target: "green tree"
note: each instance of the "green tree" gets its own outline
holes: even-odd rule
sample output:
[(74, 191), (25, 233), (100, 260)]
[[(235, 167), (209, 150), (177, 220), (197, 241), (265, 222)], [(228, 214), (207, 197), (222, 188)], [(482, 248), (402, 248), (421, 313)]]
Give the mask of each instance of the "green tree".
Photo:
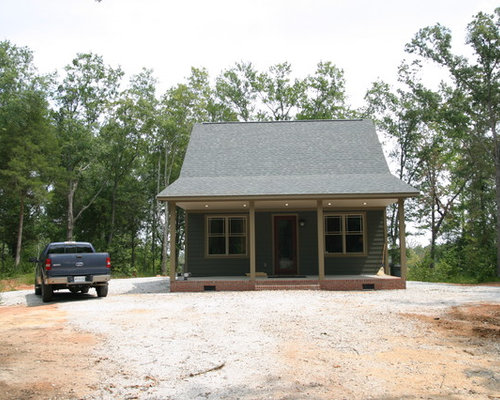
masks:
[[(59, 191), (66, 200), (66, 236), (67, 240), (73, 240), (75, 223), (97, 198), (105, 185), (106, 175), (98, 169), (103, 167), (98, 157), (99, 153), (98, 138), (105, 114), (117, 95), (120, 79), (124, 73), (120, 70), (105, 66), (102, 57), (91, 54), (78, 54), (71, 64), (65, 67), (66, 76), (58, 88), (56, 98), (58, 108), (55, 115), (61, 152), (61, 166), (64, 172), (59, 185)], [(77, 198), (77, 190), (83, 181), (88, 184), (85, 190), (80, 190), (80, 196)], [(92, 181), (98, 178), (98, 182)]]
[[(398, 178), (411, 185), (416, 185), (417, 172), (420, 167), (420, 161), (418, 155), (422, 138), (421, 120), (415, 98), (410, 91), (399, 88), (395, 91), (386, 82), (378, 81), (373, 83), (371, 88), (367, 92), (365, 96), (367, 107), (364, 111), (365, 115), (371, 117), (375, 122), (379, 131), (383, 133), (385, 137), (386, 146), (389, 150), (389, 157), (393, 160)], [(391, 205), (388, 210), (389, 228), (388, 233), (393, 259), (397, 259), (397, 251), (399, 236), (398, 209), (397, 205)]]
[(2, 242), (10, 242), (15, 254), (15, 267), (21, 262), (21, 255), (25, 217), (48, 196), (48, 190), (54, 171), (52, 161), (57, 158), (57, 147), (54, 142), (53, 130), (50, 122), (48, 104), (48, 77), (39, 76), (33, 65), (32, 52), (26, 48), (20, 48), (7, 41), (0, 42), (0, 197), (0, 209), (2, 209), (0, 225), (5, 228), (13, 225), (9, 219), (15, 215), (11, 207), (17, 207), (17, 221), (15, 247), (4, 228)]
[(298, 119), (341, 119), (350, 117), (354, 114), (348, 110), (346, 104), (345, 83), (343, 70), (339, 69), (332, 62), (319, 62), (315, 74), (306, 78), (304, 82), (305, 88), (305, 95), (300, 97), (299, 111), (296, 117)]
[(500, 115), (500, 7), (492, 15), (481, 12), (477, 14), (467, 28), (467, 37), (466, 42), (474, 53), (476, 59), (472, 62), (463, 56), (456, 55), (452, 52), (451, 45), (452, 37), (451, 32), (440, 24), (420, 30), (415, 37), (407, 47), (407, 51), (433, 61), (446, 68), (456, 87), (468, 97), (469, 106), (468, 110), (473, 126), (469, 134), (476, 136), (476, 143), (482, 143), (495, 166), (496, 210), (497, 238), (496, 242), (497, 254), (497, 275), (500, 276), (500, 139), (498, 135), (498, 126)]
[(257, 72), (249, 61), (248, 63), (240, 62), (235, 64), (235, 66), (222, 72), (216, 80), (216, 93), (223, 103), (227, 105), (233, 112), (237, 116), (238, 120), (249, 121), (255, 119), (256, 99), (256, 93), (254, 88), (256, 83)]
[(287, 62), (271, 66), (267, 72), (257, 74), (256, 78), (252, 83), (258, 99), (264, 106), (263, 110), (257, 114), (257, 119), (262, 120), (288, 120), (292, 119), (301, 102), (305, 94), (305, 81), (291, 78), (292, 70), (291, 65)]

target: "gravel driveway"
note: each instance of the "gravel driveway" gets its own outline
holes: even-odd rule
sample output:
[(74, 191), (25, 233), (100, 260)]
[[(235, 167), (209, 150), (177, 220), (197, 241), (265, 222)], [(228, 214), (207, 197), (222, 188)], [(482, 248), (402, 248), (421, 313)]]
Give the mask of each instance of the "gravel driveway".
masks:
[[(108, 298), (96, 298), (94, 294), (77, 296), (62, 292), (55, 297), (56, 308), (64, 312), (69, 328), (94, 335), (99, 339), (90, 356), (100, 379), (92, 394), (84, 395), (88, 399), (309, 399), (360, 398), (365, 399), (418, 398), (489, 399), (500, 394), (500, 346), (498, 342), (456, 338), (437, 331), (413, 314), (442, 318), (450, 307), (481, 303), (500, 304), (500, 287), (478, 286), (463, 286), (409, 282), (407, 290), (350, 292), (300, 291), (169, 293), (167, 278), (138, 278), (111, 281)], [(0, 293), (0, 305), (37, 307), (42, 304), (40, 298), (27, 291)]]

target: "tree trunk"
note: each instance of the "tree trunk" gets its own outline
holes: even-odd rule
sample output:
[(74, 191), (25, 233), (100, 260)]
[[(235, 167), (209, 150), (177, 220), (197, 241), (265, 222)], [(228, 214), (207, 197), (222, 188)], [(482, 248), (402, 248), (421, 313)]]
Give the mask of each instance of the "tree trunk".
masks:
[(20, 203), (19, 220), (18, 229), (17, 242), (15, 258), (15, 266), (18, 267), (20, 263), (21, 254), (22, 242), (23, 229), (24, 219), (24, 194), (21, 195)]
[(69, 185), (69, 189), (67, 197), (68, 202), (67, 207), (67, 234), (66, 239), (69, 241), (73, 240), (74, 224), (74, 207), (73, 209), (74, 202), (74, 196), (78, 185), (78, 181), (70, 180)]
[(136, 233), (135, 235), (135, 230), (132, 229), (131, 232), (131, 269), (134, 270), (135, 266), (135, 253), (136, 243), (135, 239)]
[(437, 237), (436, 220), (436, 207), (437, 201), (434, 170), (432, 172), (430, 181), (432, 186), (431, 193), (431, 200), (432, 204), (431, 209), (431, 242), (430, 255), (431, 261), (429, 266), (431, 269), (435, 267), (436, 255), (436, 241)]
[(115, 179), (113, 187), (112, 195), (111, 208), (111, 213), (110, 230), (107, 243), (107, 244), (108, 249), (111, 245), (114, 233), (115, 222), (116, 214), (116, 195), (118, 183), (117, 179)]
[(5, 271), (5, 249), (6, 245), (4, 240), (2, 240), (1, 260), (1, 271)]
[(497, 250), (496, 271), (497, 277), (500, 277), (500, 147), (496, 133), (495, 127), (493, 128), (493, 132), (495, 140), (495, 163), (496, 185), (496, 225), (497, 237), (496, 246)]

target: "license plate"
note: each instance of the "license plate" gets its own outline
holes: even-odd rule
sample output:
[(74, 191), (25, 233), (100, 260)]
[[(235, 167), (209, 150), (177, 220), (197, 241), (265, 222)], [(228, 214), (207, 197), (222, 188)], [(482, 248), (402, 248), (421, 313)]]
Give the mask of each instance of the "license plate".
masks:
[(74, 282), (77, 283), (81, 283), (86, 281), (86, 277), (84, 276), (75, 276), (74, 278)]

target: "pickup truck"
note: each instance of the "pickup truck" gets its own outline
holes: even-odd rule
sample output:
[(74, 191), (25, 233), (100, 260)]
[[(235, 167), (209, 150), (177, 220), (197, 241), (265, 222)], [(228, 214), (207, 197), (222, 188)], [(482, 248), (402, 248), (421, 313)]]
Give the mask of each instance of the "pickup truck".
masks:
[(35, 295), (41, 295), (44, 302), (48, 302), (52, 299), (54, 290), (68, 289), (73, 293), (87, 293), (91, 287), (95, 288), (98, 297), (106, 297), (108, 293), (108, 282), (111, 276), (111, 265), (109, 253), (97, 253), (92, 245), (87, 242), (54, 242), (47, 245), (41, 254), (40, 259), (33, 258), (29, 261), (36, 262), (35, 275)]

